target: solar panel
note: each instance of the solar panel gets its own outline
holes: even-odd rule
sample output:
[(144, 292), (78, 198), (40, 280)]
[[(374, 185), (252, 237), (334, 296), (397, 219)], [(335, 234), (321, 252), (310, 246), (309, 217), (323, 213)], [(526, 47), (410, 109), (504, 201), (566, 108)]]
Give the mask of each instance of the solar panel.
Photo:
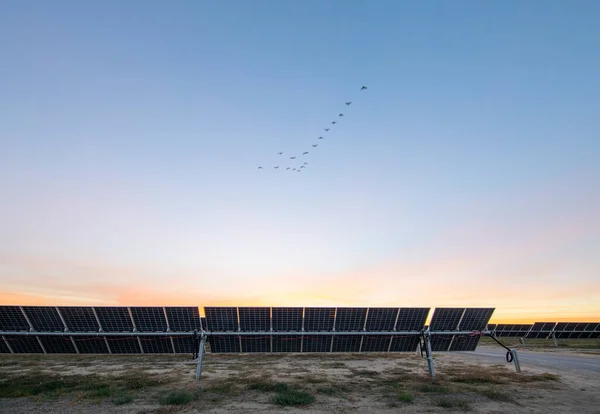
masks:
[(133, 337), (115, 337), (111, 338), (107, 338), (112, 354), (140, 354), (141, 352), (140, 346), (137, 338)]
[(43, 346), (47, 353), (52, 354), (68, 354), (77, 353), (74, 347), (70, 337), (66, 336), (40, 336), (39, 338), (41, 341)]
[(458, 325), (461, 318), (465, 310), (464, 308), (435, 308), (429, 328), (432, 331), (442, 331), (457, 330)]
[(137, 331), (142, 332), (167, 332), (167, 324), (163, 308), (159, 307), (130, 307), (131, 312), (135, 325)]
[(73, 339), (77, 348), (81, 354), (109, 354), (108, 349), (104, 337), (98, 337), (94, 336), (90, 337), (80, 336), (74, 336)]
[(240, 337), (241, 341), (242, 353), (264, 353), (271, 352), (271, 339), (269, 335), (245, 335)]
[(240, 329), (241, 331), (262, 332), (270, 331), (270, 307), (238, 307), (239, 313)]
[(308, 336), (304, 335), (303, 338), (303, 348), (302, 352), (310, 352), (308, 353), (317, 352), (330, 352), (331, 349), (332, 335), (322, 335)]
[[(232, 335), (225, 336), (221, 336), (211, 335), (209, 338), (210, 348), (212, 353), (241, 353), (240, 344), (240, 340), (238, 336), (230, 336)], [(210, 325), (210, 319), (209, 321), (209, 327)]]
[(600, 323), (594, 323), (596, 322), (592, 323), (589, 323), (585, 329), (585, 332), (589, 332), (587, 335), (587, 339), (596, 339), (600, 338)]
[(7, 344), (3, 338), (0, 338), (0, 353), (4, 353), (4, 354), (8, 353), (12, 353), (11, 352)]
[(495, 330), (496, 326), (496, 324), (488, 324), (487, 326), (487, 330), (491, 332)]
[(142, 346), (143, 352), (146, 354), (169, 354), (173, 353), (173, 348), (170, 337), (158, 337), (154, 338), (150, 337), (139, 338)]
[(28, 336), (5, 336), (6, 339), (15, 354), (35, 354), (44, 353), (36, 337)]
[(419, 343), (419, 336), (413, 335), (411, 336), (394, 336), (391, 343), (390, 352), (415, 352)]
[(300, 336), (274, 335), (272, 338), (272, 352), (301, 352), (302, 341), (302, 337)]
[(335, 308), (316, 307), (312, 308), (305, 308), (304, 317), (304, 331), (332, 331), (334, 324), (335, 312)]
[(201, 322), (198, 307), (165, 307), (165, 309), (169, 325), (169, 329), (174, 332), (192, 332), (196, 330), (201, 330)]
[(453, 337), (449, 335), (445, 335), (443, 336), (432, 336), (431, 339), (431, 348), (433, 352), (443, 352), (448, 351)]
[(464, 313), (458, 327), (459, 330), (468, 331), (475, 331), (473, 330), (483, 331), (485, 328), (495, 309), (493, 308), (467, 308)]
[(0, 330), (5, 331), (29, 331), (30, 327), (28, 323), (19, 306), (0, 306)]
[(292, 331), (296, 331), (298, 332), (302, 330), (302, 320), (303, 308), (299, 307), (285, 308), (287, 307), (272, 307), (272, 328), (274, 332)]
[(99, 326), (91, 307), (58, 307), (59, 311), (62, 316), (69, 331), (76, 332), (99, 332)]
[(530, 329), (531, 329), (532, 325), (522, 324), (497, 324), (495, 328), (495, 335), (498, 337), (524, 337)]
[(361, 352), (387, 352), (390, 346), (390, 342), (393, 336), (382, 335), (378, 335), (374, 336), (365, 335), (363, 338), (363, 342)]
[(449, 351), (475, 351), (476, 348), (480, 339), (479, 335), (472, 336), (466, 335), (454, 335), (452, 339)]
[(361, 345), (362, 335), (335, 335), (333, 338), (333, 343), (332, 352), (359, 352)]
[(27, 317), (36, 331), (45, 332), (61, 332), (65, 330), (65, 328), (55, 307), (45, 306), (25, 306), (23, 309)]
[(556, 324), (556, 322), (536, 322), (533, 326), (529, 332), (526, 337), (532, 339), (545, 339), (549, 337), (553, 328)]
[(172, 339), (175, 350), (175, 353), (182, 354), (190, 353), (194, 353), (198, 351), (199, 344), (197, 344), (195, 339), (192, 335), (188, 337), (173, 337)]
[(206, 317), (201, 317), (201, 322), (202, 330), (207, 331), (207, 326)]
[(212, 332), (227, 331), (238, 331), (239, 328), (238, 321), (237, 307), (204, 307), (207, 323), (207, 330)]
[(133, 332), (133, 324), (127, 307), (94, 307), (95, 310), (101, 325), (102, 330), (106, 332)]
[(399, 311), (395, 331), (419, 331), (424, 329), (425, 323), (430, 310), (430, 308), (401, 308)]
[(355, 308), (344, 307), (340, 308), (337, 308), (335, 316), (335, 331), (360, 331), (364, 329), (365, 321), (367, 312), (367, 308)]
[(399, 308), (369, 308), (367, 318), (365, 329), (367, 331), (393, 331), (395, 323)]

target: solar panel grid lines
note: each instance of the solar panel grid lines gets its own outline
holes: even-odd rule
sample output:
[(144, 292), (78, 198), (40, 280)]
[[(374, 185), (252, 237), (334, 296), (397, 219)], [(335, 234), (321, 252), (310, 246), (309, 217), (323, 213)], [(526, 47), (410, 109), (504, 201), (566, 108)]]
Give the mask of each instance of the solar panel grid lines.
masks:
[(302, 351), (302, 336), (290, 335), (272, 335), (272, 352), (276, 353), (283, 352), (294, 352), (298, 353)]
[(164, 310), (170, 331), (175, 332), (192, 332), (202, 330), (202, 326), (198, 307), (165, 307)]
[(241, 347), (240, 340), (239, 336), (230, 335), (222, 336), (217, 335), (209, 335), (208, 341), (210, 345), (210, 349), (212, 353), (241, 353)]
[(450, 346), (448, 351), (474, 351), (479, 343), (480, 337), (479, 335), (470, 336), (468, 335), (456, 335), (452, 337)]
[(167, 332), (167, 324), (163, 308), (159, 307), (129, 307), (129, 311), (133, 319), (136, 331), (141, 332)]
[(366, 320), (365, 327), (365, 331), (390, 331), (394, 330), (394, 328), (397, 316), (398, 316), (399, 308), (369, 308)]
[(334, 327), (336, 332), (361, 331), (364, 329), (367, 312), (367, 308), (360, 308), (342, 307), (335, 310), (335, 323)]
[(112, 354), (141, 354), (142, 352), (140, 347), (140, 343), (136, 337), (116, 337), (108, 339), (107, 338)]
[(400, 307), (395, 325), (395, 331), (419, 331), (424, 329), (426, 320), (428, 316), (430, 308), (401, 308)]
[(416, 335), (394, 335), (389, 348), (390, 352), (415, 352), (419, 343), (420, 337)]
[(174, 353), (173, 344), (170, 337), (164, 336), (166, 337), (157, 337), (155, 338), (151, 337), (139, 338), (142, 348), (144, 354), (170, 354)]
[(302, 331), (303, 319), (303, 308), (299, 307), (293, 307), (289, 308), (281, 307), (274, 307), (271, 309), (272, 313), (272, 330), (276, 332), (293, 331), (298, 332)]
[(271, 353), (271, 335), (245, 335), (240, 337), (241, 341), (241, 353)]
[(334, 328), (335, 312), (335, 308), (331, 307), (306, 307), (304, 313), (304, 332), (325, 331), (332, 331)]
[(464, 308), (435, 308), (429, 327), (430, 331), (449, 331), (458, 329), (458, 325), (466, 309)]
[(42, 332), (64, 332), (66, 328), (61, 319), (57, 311), (56, 307), (46, 306), (24, 306), (22, 308), (27, 318), (30, 322), (34, 329), (34, 330)]
[(331, 351), (337, 353), (360, 352), (361, 345), (362, 341), (362, 335), (350, 335), (336, 334), (332, 339), (332, 346)]
[(104, 337), (94, 337), (76, 336), (72, 338), (75, 345), (80, 354), (108, 354), (109, 352), (106, 340)]
[(558, 322), (535, 322), (525, 338), (536, 339), (544, 339), (549, 337), (557, 323)]
[(96, 314), (102, 328), (103, 332), (133, 332), (134, 328), (133, 321), (127, 307), (112, 307), (94, 307), (95, 314)]
[(0, 330), (7, 332), (25, 331), (29, 331), (31, 327), (26, 318), (24, 314), (19, 306), (0, 306)]
[(5, 336), (6, 340), (11, 348), (15, 354), (41, 354), (45, 353), (43, 348), (37, 337), (31, 336)]
[(432, 336), (431, 339), (431, 346), (432, 352), (445, 352), (449, 351), (450, 345), (451, 345), (453, 336), (447, 335), (443, 335), (445, 336)]
[(10, 354), (12, 351), (5, 337), (3, 336), (1, 337), (0, 338), (0, 353)]
[(207, 325), (207, 330), (213, 332), (235, 332), (239, 331), (238, 312), (237, 307), (204, 307)]
[(333, 335), (321, 335), (315, 336), (303, 335), (303, 347), (302, 352), (313, 353), (313, 352), (320, 353), (327, 352), (331, 352)]
[(362, 343), (361, 352), (388, 352), (390, 348), (392, 337), (392, 335), (387, 336), (385, 335), (368, 335), (368, 333), (364, 335)]
[(48, 354), (72, 354), (77, 353), (73, 342), (70, 337), (66, 336), (41, 336), (43, 337), (38, 337), (41, 342), (44, 349)]
[(272, 310), (268, 307), (238, 307), (240, 331), (249, 332), (267, 332), (271, 330), (271, 319), (270, 314)]
[(92, 307), (58, 307), (59, 314), (62, 316), (62, 319), (67, 327), (68, 331), (75, 332), (98, 332), (100, 329), (96, 318), (93, 311)]
[(458, 329), (462, 331), (483, 331), (490, 319), (495, 309), (496, 308), (466, 308), (464, 313), (458, 326)]
[(175, 354), (184, 354), (193, 353), (198, 351), (196, 342), (194, 337), (190, 336), (191, 337), (172, 337), (171, 339), (174, 349)]

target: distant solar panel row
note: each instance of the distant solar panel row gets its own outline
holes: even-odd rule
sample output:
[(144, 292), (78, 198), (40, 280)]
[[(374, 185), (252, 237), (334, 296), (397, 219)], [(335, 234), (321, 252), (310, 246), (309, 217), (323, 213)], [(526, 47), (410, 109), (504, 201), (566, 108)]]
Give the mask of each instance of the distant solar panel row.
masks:
[(191, 332), (201, 329), (201, 321), (197, 307), (60, 307), (38, 306), (0, 306), (0, 331), (6, 332), (21, 331), (60, 332), (130, 332), (134, 331), (143, 332)]
[(600, 337), (600, 323), (596, 322), (537, 322), (533, 324), (500, 324), (488, 326), (488, 330), (494, 335), (498, 337), (519, 337), (531, 339), (548, 339), (553, 335), (558, 339), (594, 339)]
[(483, 331), (486, 327), (494, 311), (494, 308), (435, 308), (429, 327), (431, 331), (452, 331), (456, 330), (463, 331)]

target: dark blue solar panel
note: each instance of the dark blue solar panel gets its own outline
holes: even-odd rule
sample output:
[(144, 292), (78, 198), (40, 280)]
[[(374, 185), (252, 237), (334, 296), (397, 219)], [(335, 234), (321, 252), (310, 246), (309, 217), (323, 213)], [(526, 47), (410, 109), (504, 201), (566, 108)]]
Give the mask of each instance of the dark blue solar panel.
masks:
[(135, 325), (136, 330), (140, 332), (167, 332), (167, 324), (163, 308), (159, 307), (130, 307), (131, 312)]
[(74, 336), (73, 339), (77, 348), (81, 354), (108, 354), (108, 349), (104, 337), (90, 336), (91, 337), (83, 336)]
[(304, 331), (310, 332), (313, 331), (330, 331), (333, 329), (335, 314), (335, 308), (305, 308), (304, 319)]
[(101, 325), (102, 330), (106, 332), (133, 332), (133, 324), (127, 307), (94, 307), (95, 310)]
[(12, 349), (14, 353), (22, 354), (39, 353), (43, 353), (43, 350), (40, 345), (36, 337), (30, 336), (22, 337), (24, 336), (5, 336), (6, 339)]
[(240, 344), (240, 340), (238, 336), (229, 335), (225, 336), (212, 335), (208, 337), (210, 348), (212, 353), (241, 353)]
[(299, 307), (285, 308), (287, 307), (272, 307), (272, 319), (273, 331), (279, 332), (288, 331), (294, 331), (298, 332), (302, 330), (303, 308)]
[(368, 314), (366, 324), (366, 331), (393, 331), (395, 323), (399, 308), (368, 308)]
[(430, 331), (444, 331), (457, 330), (459, 322), (466, 308), (435, 308), (430, 325)]
[(16, 306), (0, 306), (0, 331), (29, 331), (30, 327), (25, 317), (21, 311), (20, 307)]
[(243, 353), (266, 353), (271, 351), (271, 340), (269, 335), (245, 335), (241, 337), (241, 344)]
[(364, 337), (361, 352), (387, 352), (390, 346), (391, 336), (383, 335), (376, 335), (372, 336), (366, 335)]
[(76, 332), (99, 332), (99, 326), (93, 312), (92, 307), (58, 307), (59, 311), (65, 322), (69, 331)]
[(272, 339), (272, 352), (301, 352), (302, 337), (298, 335), (290, 336), (278, 335), (274, 335)]
[(169, 329), (174, 332), (192, 332), (196, 330), (201, 330), (201, 324), (198, 307), (167, 307), (165, 308), (169, 325)]
[(169, 354), (173, 353), (173, 348), (170, 337), (155, 337), (157, 338), (149, 337), (141, 337), (140, 340), (143, 350), (145, 354)]
[(73, 354), (77, 352), (74, 347), (70, 337), (64, 336), (41, 336), (40, 339), (44, 348), (48, 354)]
[(140, 345), (137, 338), (131, 337), (114, 337), (110, 338), (107, 338), (109, 346), (111, 350), (112, 354), (137, 354), (141, 353)]
[(270, 331), (270, 307), (239, 307), (239, 314), (240, 330), (248, 332), (263, 332)]
[(477, 336), (460, 335), (454, 335), (450, 347), (449, 351), (475, 351), (481, 336), (475, 335)]
[(187, 354), (187, 353), (191, 354), (197, 352), (200, 344), (196, 342), (193, 336), (187, 337), (173, 337), (173, 344), (175, 348), (175, 353), (182, 354)]
[(335, 323), (335, 330), (339, 332), (348, 331), (362, 331), (364, 328), (367, 311), (367, 308), (351, 308), (343, 307), (341, 308), (337, 308), (336, 312)]
[(212, 332), (235, 331), (239, 331), (237, 309), (236, 307), (204, 307), (207, 323), (207, 329)]
[(391, 343), (390, 352), (415, 352), (418, 346), (419, 342), (419, 336), (414, 335), (412, 336), (394, 336)]
[(395, 329), (397, 331), (419, 331), (423, 329), (428, 315), (431, 308), (401, 308), (399, 311), (398, 317)]
[(335, 335), (333, 338), (333, 345), (332, 352), (359, 352), (361, 344), (362, 339), (362, 335)]
[(330, 352), (331, 349), (332, 335), (320, 335), (308, 336), (304, 335), (303, 338), (303, 352)]
[(0, 353), (5, 353), (3, 354), (10, 353), (11, 353), (10, 350), (7, 345), (4, 339), (0, 337)]
[(45, 332), (61, 332), (65, 330), (65, 328), (55, 307), (43, 306), (25, 306), (22, 308), (36, 331)]
[(493, 308), (467, 308), (464, 313), (460, 322), (458, 329), (463, 331), (476, 330), (481, 331), (485, 328), (495, 309)]

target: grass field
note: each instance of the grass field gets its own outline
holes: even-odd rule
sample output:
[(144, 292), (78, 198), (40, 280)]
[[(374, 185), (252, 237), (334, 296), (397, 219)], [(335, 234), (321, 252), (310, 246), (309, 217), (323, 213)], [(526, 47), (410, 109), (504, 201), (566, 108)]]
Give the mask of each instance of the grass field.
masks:
[(478, 366), (466, 362), (456, 355), (436, 354), (437, 379), (433, 381), (427, 376), (425, 360), (413, 354), (365, 354), (233, 355), (210, 355), (206, 357), (203, 378), (198, 382), (193, 379), (195, 364), (188, 356), (25, 356), (5, 355), (0, 358), (0, 411), (13, 413), (28, 412), (76, 412), (87, 413), (108, 412), (151, 413), (192, 412), (246, 412), (292, 410), (309, 410), (313, 412), (425, 412), (465, 411), (486, 412), (555, 412), (558, 406), (564, 411), (590, 412), (581, 404), (571, 407), (564, 405), (577, 400), (593, 403), (599, 389), (598, 381), (575, 389), (572, 379), (559, 373), (529, 370), (516, 374), (511, 365)]

